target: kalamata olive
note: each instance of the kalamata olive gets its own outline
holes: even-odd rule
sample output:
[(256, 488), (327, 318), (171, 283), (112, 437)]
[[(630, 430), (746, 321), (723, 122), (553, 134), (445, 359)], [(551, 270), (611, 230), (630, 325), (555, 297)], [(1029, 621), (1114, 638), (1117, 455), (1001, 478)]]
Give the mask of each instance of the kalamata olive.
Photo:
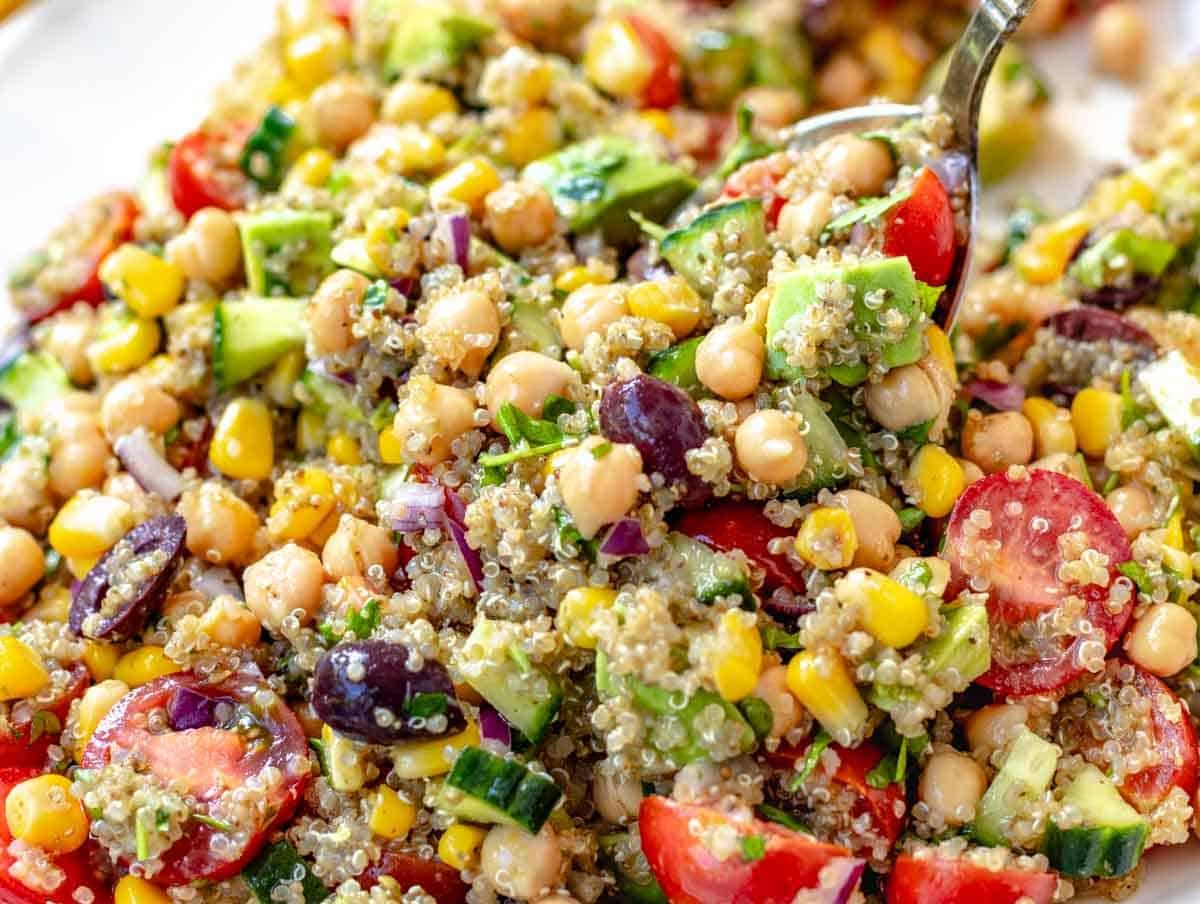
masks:
[(178, 515), (166, 515), (152, 518), (134, 527), (106, 553), (87, 574), (73, 595), (69, 616), (69, 627), (76, 635), (113, 641), (128, 639), (141, 631), (150, 615), (165, 595), (178, 569), (183, 551), (187, 528), (184, 518)]
[(695, 401), (679, 387), (648, 375), (640, 374), (634, 378), (612, 384), (605, 389), (600, 406), (600, 427), (605, 437), (612, 441), (633, 444), (641, 455), (646, 473), (659, 472), (669, 483), (686, 482), (687, 490), (680, 504), (690, 506), (700, 504), (710, 496), (711, 488), (687, 469), (686, 452), (702, 445), (709, 435), (703, 415)]
[(1084, 304), (1121, 311), (1138, 304), (1150, 302), (1161, 286), (1161, 280), (1147, 274), (1135, 273), (1126, 285), (1110, 285), (1084, 291), (1079, 298)]
[(314, 674), (311, 703), (316, 714), (334, 730), (347, 737), (367, 743), (388, 744), (413, 738), (437, 736), (462, 730), (466, 723), (449, 674), (438, 661), (421, 660), (404, 645), (381, 640), (342, 642), (325, 653), (318, 662)]
[(1148, 332), (1115, 312), (1092, 306), (1085, 305), (1056, 313), (1048, 319), (1047, 324), (1059, 337), (1080, 342), (1096, 342), (1112, 340), (1143, 346), (1152, 352), (1156, 347), (1156, 342)]

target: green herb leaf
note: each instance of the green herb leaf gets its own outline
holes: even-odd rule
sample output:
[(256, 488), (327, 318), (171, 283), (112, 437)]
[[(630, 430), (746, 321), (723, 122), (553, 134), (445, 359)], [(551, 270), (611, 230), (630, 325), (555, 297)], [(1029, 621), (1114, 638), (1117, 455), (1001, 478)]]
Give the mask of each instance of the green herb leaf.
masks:
[(892, 192), (889, 195), (865, 199), (856, 207), (836, 217), (826, 225), (821, 234), (822, 241), (827, 241), (829, 237), (858, 223), (874, 221), (911, 196), (912, 190), (911, 185)]
[(52, 712), (41, 710), (34, 713), (30, 722), (30, 743), (36, 742), (41, 737), (46, 734), (56, 734), (62, 732), (62, 724), (58, 717)]
[(590, 452), (594, 459), (599, 460), (606, 456), (612, 451), (613, 447), (612, 442), (603, 442), (591, 447)]
[(921, 509), (913, 507), (907, 507), (899, 510), (897, 514), (904, 534), (913, 531), (922, 523), (925, 518), (925, 514)]
[(897, 432), (896, 436), (900, 439), (918, 444), (925, 444), (928, 440), (929, 433), (935, 419), (931, 419), (924, 422), (918, 423)]
[(903, 782), (906, 776), (907, 764), (908, 738), (902, 738), (899, 748), (896, 752), (883, 757), (879, 762), (867, 775), (867, 781), (870, 786), (877, 789), (883, 789), (892, 784)]
[[(896, 576), (899, 583), (916, 593), (921, 594), (928, 592), (933, 578), (933, 573), (931, 568), (925, 561), (914, 560), (906, 564), (902, 571)], [(901, 510), (900, 517), (903, 528), (904, 522), (903, 512), (908, 510)]]
[(979, 361), (993, 357), (1028, 327), (1026, 321), (1016, 321), (1008, 323), (990, 322), (980, 337), (976, 339), (976, 354)]
[(568, 513), (561, 509), (555, 509), (555, 516), (558, 529), (555, 536), (554, 550), (557, 555), (563, 558), (572, 558), (568, 553), (568, 547), (573, 547), (591, 562), (595, 560), (599, 547), (599, 541), (594, 538), (590, 540), (586, 540), (575, 526)]
[(372, 308), (381, 307), (386, 304), (388, 297), (390, 287), (387, 281), (379, 278), (370, 284), (364, 294), (363, 299), (363, 306), (367, 308)]
[(542, 415), (543, 419), (555, 425), (560, 416), (573, 414), (578, 410), (578, 406), (570, 400), (554, 394), (547, 396), (543, 403)]
[(250, 179), (264, 189), (273, 190), (281, 183), (286, 162), (286, 151), (296, 127), (295, 121), (279, 107), (271, 106), (254, 132), (247, 139), (239, 159), (239, 166)]
[(0, 460), (4, 459), (17, 446), (21, 438), (15, 415), (10, 412), (0, 416)]
[(448, 709), (448, 699), (446, 693), (436, 692), (417, 693), (406, 701), (403, 708), (407, 715), (418, 718), (429, 718), (433, 716), (444, 714)]
[(326, 646), (335, 646), (341, 639), (342, 635), (335, 631), (331, 624), (327, 621), (322, 621), (317, 626), (317, 630), (319, 635), (322, 639)]
[(768, 804), (760, 804), (755, 808), (757, 815), (766, 820), (783, 826), (793, 831), (808, 833), (810, 828), (801, 820), (790, 813), (778, 807)]
[(1118, 566), (1118, 571), (1132, 581), (1140, 592), (1149, 595), (1153, 595), (1153, 584), (1143, 565), (1134, 561), (1129, 561)]
[(315, 876), (309, 866), (299, 855), (293, 846), (286, 841), (280, 841), (264, 849), (242, 872), (243, 878), (261, 904), (276, 904), (277, 899), (273, 893), (280, 884), (300, 880), (305, 904), (317, 904), (329, 897), (329, 891)]
[(932, 316), (942, 295), (945, 290), (946, 286), (931, 286), (917, 279), (917, 297), (922, 310), (926, 316)]
[(759, 860), (765, 856), (766, 842), (764, 837), (757, 835), (753, 835), (741, 838), (741, 854), (744, 861), (751, 862)]
[(751, 696), (744, 699), (737, 705), (756, 735), (760, 739), (766, 738), (772, 730), (774, 721), (773, 712), (768, 704), (759, 697)]
[(326, 746), (322, 740), (315, 738), (309, 738), (308, 743), (317, 758), (322, 775), (328, 775), (329, 771), (328, 766)]
[(359, 609), (348, 614), (346, 620), (348, 633), (352, 633), (360, 639), (368, 639), (381, 622), (381, 608), (380, 601), (375, 598), (371, 598)]
[(746, 164), (771, 154), (776, 150), (775, 146), (759, 141), (752, 134), (753, 111), (747, 104), (740, 104), (736, 112), (735, 117), (738, 137), (726, 153), (715, 173), (715, 178), (723, 181)]
[(761, 628), (761, 632), (764, 647), (770, 650), (786, 649), (793, 650), (803, 649), (799, 639), (799, 631), (793, 633), (785, 631), (773, 625), (765, 625)]
[(788, 787), (793, 791), (799, 790), (802, 785), (818, 766), (822, 754), (832, 741), (832, 737), (822, 728), (814, 738), (807, 750), (803, 759), (798, 765), (795, 775), (790, 779)]
[(1132, 378), (1130, 370), (1124, 370), (1121, 376), (1120, 385), (1121, 407), (1121, 418), (1122, 430), (1127, 429), (1136, 422), (1145, 418), (1148, 413), (1135, 401), (1132, 390)]
[[(501, 468), (520, 460), (548, 455), (564, 447), (564, 442), (560, 441), (537, 446), (525, 446), (506, 453), (479, 456), (478, 460), (485, 470), (489, 468)], [(499, 482), (503, 482), (503, 478)]]

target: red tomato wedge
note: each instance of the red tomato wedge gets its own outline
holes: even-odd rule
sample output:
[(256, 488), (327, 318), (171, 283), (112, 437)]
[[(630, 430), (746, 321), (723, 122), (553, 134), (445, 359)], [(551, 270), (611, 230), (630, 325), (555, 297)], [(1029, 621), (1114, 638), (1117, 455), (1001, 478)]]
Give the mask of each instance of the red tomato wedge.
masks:
[[(1131, 559), (1131, 547), (1119, 522), (1101, 497), (1075, 479), (1052, 471), (1036, 469), (1014, 479), (1005, 473), (993, 474), (969, 486), (953, 508), (946, 531), (944, 554), (953, 569), (947, 600), (969, 587), (970, 578), (986, 581), (992, 648), (992, 665), (978, 682), (1004, 696), (1019, 697), (1057, 690), (1086, 671), (1079, 660), (1084, 642), (1100, 641), (1107, 652), (1128, 624), (1134, 600), (1133, 592), (1122, 606), (1109, 608), (1119, 565)], [(1108, 558), (1108, 586), (1063, 582), (1058, 569), (1085, 549), (1095, 550)], [(1056, 633), (1044, 622), (1064, 605), (1079, 605), (1079, 615)], [(1082, 622), (1090, 622), (1091, 634), (1081, 634)], [(1035, 631), (1031, 637), (1022, 635), (1021, 627)]]
[(642, 93), (641, 101), (643, 106), (658, 109), (669, 109), (679, 103), (682, 87), (682, 69), (677, 53), (662, 32), (645, 18), (630, 13), (625, 18), (653, 63), (651, 74)]
[[(840, 762), (832, 780), (855, 791), (860, 799), (852, 812), (853, 817), (869, 812), (877, 833), (893, 845), (903, 831), (907, 813), (907, 793), (903, 783), (892, 783), (883, 788), (874, 788), (867, 780), (868, 773), (878, 765), (884, 754), (879, 746), (870, 741), (866, 741), (855, 748), (846, 748), (833, 743), (830, 748), (838, 754)], [(809, 744), (793, 746), (785, 745), (767, 756), (768, 763), (779, 769), (794, 770), (796, 763), (805, 757)]]
[[(200, 803), (210, 804), (271, 766), (282, 773), (282, 781), (269, 792), (264, 815), (246, 844), (231, 859), (218, 859), (209, 844), (220, 829), (201, 823), (190, 823), (186, 833), (162, 858), (166, 866), (152, 877), (155, 884), (174, 885), (200, 880), (216, 881), (236, 874), (256, 854), (274, 827), (290, 818), (313, 772), (306, 739), (294, 713), (269, 689), (258, 673), (246, 670), (216, 684), (206, 684), (195, 675), (185, 673), (165, 676), (133, 690), (119, 701), (102, 720), (84, 752), (81, 765), (88, 769), (100, 769), (115, 760), (129, 759), (160, 780), (178, 784)], [(148, 713), (170, 707), (180, 692), (187, 694), (193, 708), (201, 697), (233, 710), (224, 723), (177, 730), (151, 731), (147, 725)], [(262, 694), (268, 694), (270, 703), (261, 703)]]
[(1035, 904), (1052, 904), (1059, 879), (1052, 873), (1010, 869), (994, 871), (967, 861), (936, 857), (920, 858), (906, 854), (897, 858), (887, 885), (886, 904), (1015, 904), (1019, 901)]
[(775, 228), (781, 210), (788, 200), (778, 192), (778, 183), (792, 165), (791, 160), (784, 153), (776, 153), (747, 163), (730, 175), (722, 191), (721, 200), (732, 200), (742, 197), (759, 197), (763, 199), (766, 221), (769, 229)]
[(244, 207), (248, 196), (248, 179), (241, 170), (238, 161), (250, 129), (242, 124), (223, 124), (204, 127), (188, 134), (171, 149), (167, 165), (167, 177), (173, 203), (185, 218), (189, 218), (200, 209), (211, 206), (231, 211)]
[(107, 879), (94, 867), (100, 865), (103, 857), (96, 845), (90, 841), (77, 851), (52, 857), (52, 863), (65, 874), (62, 883), (51, 891), (30, 887), (13, 875), (15, 859), (8, 849), (13, 840), (4, 817), (6, 799), (10, 791), (20, 783), (44, 773), (40, 768), (0, 767), (0, 904), (78, 904), (75, 894), (77, 890), (86, 889), (91, 892), (94, 904), (108, 904), (112, 900)]
[(1173, 788), (1178, 787), (1186, 791), (1188, 801), (1194, 800), (1198, 783), (1198, 763), (1197, 736), (1191, 720), (1177, 697), (1163, 681), (1135, 666), (1134, 684), (1151, 702), (1151, 730), (1154, 737), (1153, 748), (1161, 753), (1161, 762), (1127, 778), (1120, 789), (1125, 797), (1141, 811), (1147, 812), (1163, 801)]
[(10, 728), (0, 732), (0, 764), (6, 767), (40, 768), (46, 766), (46, 755), (51, 744), (56, 743), (73, 701), (82, 696), (91, 679), (84, 665), (76, 664), (71, 669), (71, 681), (53, 701), (40, 705), (39, 709), (27, 712), (21, 711)]
[(798, 594), (806, 588), (802, 575), (793, 568), (786, 556), (769, 552), (769, 541), (779, 537), (792, 536), (795, 531), (775, 525), (764, 515), (760, 504), (742, 501), (725, 501), (707, 508), (687, 511), (674, 525), (677, 530), (721, 552), (741, 550), (753, 564), (764, 572), (764, 590), (770, 591), (781, 586)]
[[(670, 904), (791, 904), (799, 892), (819, 887), (823, 868), (835, 863), (847, 898), (857, 885), (866, 862), (850, 856), (846, 849), (816, 841), (809, 837), (774, 824), (757, 820), (737, 822), (716, 810), (703, 806), (682, 804), (660, 796), (648, 796), (640, 804), (639, 827), (643, 851)], [(728, 827), (736, 829), (741, 849), (722, 859), (706, 847), (705, 832)]]
[(946, 283), (953, 265), (958, 246), (954, 214), (948, 193), (933, 170), (926, 166), (916, 178), (911, 195), (890, 211), (886, 222), (883, 251), (887, 256), (907, 256), (917, 278), (929, 285), (940, 286)]
[(444, 863), (423, 858), (417, 854), (397, 849), (385, 848), (379, 860), (367, 868), (357, 879), (364, 890), (368, 890), (386, 876), (395, 880), (404, 891), (418, 885), (439, 904), (464, 904), (469, 887), (462, 879), (459, 871)]

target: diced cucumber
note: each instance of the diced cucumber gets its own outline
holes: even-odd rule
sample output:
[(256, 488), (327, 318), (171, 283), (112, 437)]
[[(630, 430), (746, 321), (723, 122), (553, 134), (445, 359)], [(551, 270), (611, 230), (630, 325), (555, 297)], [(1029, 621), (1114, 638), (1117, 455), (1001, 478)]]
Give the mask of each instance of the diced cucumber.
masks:
[(250, 294), (264, 296), (310, 296), (333, 267), (330, 255), (332, 246), (332, 215), (327, 211), (268, 210), (245, 216), (239, 221), (247, 281)]
[(219, 389), (227, 389), (267, 368), (291, 351), (305, 348), (305, 331), (303, 313), (307, 303), (299, 299), (251, 298), (217, 303), (214, 312), (213, 343), (213, 372)]
[(1109, 284), (1117, 273), (1131, 272), (1156, 277), (1160, 277), (1177, 253), (1177, 247), (1169, 241), (1143, 236), (1128, 229), (1118, 229), (1106, 235), (1095, 244), (1083, 251), (1071, 266), (1070, 275), (1084, 287), (1090, 289), (1098, 289)]
[(1183, 435), (1193, 450), (1193, 454), (1200, 458), (1200, 370), (1177, 350), (1171, 350), (1162, 358), (1146, 366), (1137, 377), (1154, 403), (1170, 426)]
[(343, 423), (356, 423), (365, 420), (366, 416), (353, 400), (347, 386), (334, 379), (309, 369), (302, 376), (300, 382), (308, 397), (305, 401), (305, 407), (333, 420)]
[(450, 3), (433, 0), (396, 0), (390, 3), (392, 26), (384, 66), (385, 73), (390, 79), (402, 76), (426, 77), (444, 74), (458, 64), (464, 56), (494, 31), (494, 26), (486, 21), (459, 11)]
[(331, 250), (330, 255), (331, 259), (337, 266), (353, 270), (372, 279), (382, 278), (383, 274), (368, 254), (366, 239), (360, 236), (356, 236), (341, 240)]
[(952, 669), (959, 673), (964, 687), (985, 673), (991, 665), (990, 633), (986, 607), (981, 604), (970, 604), (943, 611), (945, 622), (941, 633), (930, 641), (925, 650), (925, 664), (930, 674), (942, 674)]
[(561, 359), (563, 352), (563, 342), (552, 320), (548, 309), (532, 301), (515, 301), (512, 305), (509, 326), (492, 359), (498, 361), (510, 353), (521, 350), (532, 350), (556, 359)]
[(1149, 832), (1149, 825), (1143, 816), (1122, 798), (1116, 787), (1095, 766), (1086, 765), (1063, 793), (1062, 804), (1077, 811), (1082, 818), (1082, 824), (1060, 828), (1054, 817), (1050, 820), (1042, 847), (1053, 868), (1073, 878), (1113, 877), (1127, 874), (1135, 868), (1143, 851)]
[(620, 832), (599, 836), (599, 851), (601, 864), (611, 871), (616, 881), (617, 890), (627, 904), (669, 904), (666, 896), (643, 857), (636, 858), (641, 862), (641, 870), (632, 869), (628, 859), (633, 848), (640, 847), (633, 832)]
[(710, 604), (720, 597), (740, 596), (743, 606), (753, 607), (754, 601), (746, 571), (735, 559), (715, 551), (698, 541), (679, 533), (671, 533), (668, 538), (672, 551), (683, 559), (685, 569), (691, 581), (695, 597), (701, 603)]
[(799, 479), (786, 491), (790, 494), (809, 494), (823, 488), (834, 486), (847, 477), (849, 447), (823, 406), (817, 398), (805, 393), (796, 395), (795, 408), (803, 418), (808, 428), (805, 437), (808, 453), (806, 468)]
[[(268, 846), (242, 870), (242, 877), (260, 904), (276, 904), (282, 898), (275, 896), (276, 889), (285, 883), (290, 886), (299, 876), (305, 904), (318, 904), (330, 897), (330, 892), (320, 881), (290, 843), (285, 840)], [(285, 899), (294, 900), (289, 893)]]
[(1009, 845), (1008, 827), (1012, 820), (1024, 812), (1033, 801), (1040, 798), (1050, 786), (1053, 779), (1060, 751), (1058, 747), (1024, 727), (1012, 744), (1002, 766), (980, 801), (973, 831), (975, 839), (982, 844), (992, 846)]
[(670, 232), (661, 239), (659, 246), (661, 256), (700, 293), (710, 296), (717, 286), (713, 277), (724, 267), (721, 248), (712, 244), (712, 234), (735, 230), (740, 236), (743, 250), (764, 250), (768, 247), (763, 204), (760, 198), (744, 198), (706, 210), (685, 227)]
[(724, 714), (726, 721), (738, 725), (741, 730), (739, 745), (742, 752), (749, 752), (755, 748), (756, 736), (753, 729), (737, 707), (717, 694), (703, 689), (696, 691), (682, 707), (677, 707), (676, 693), (630, 679), (628, 684), (636, 704), (647, 711), (661, 717), (679, 719), (689, 733), (687, 739), (669, 748), (664, 748), (655, 744), (654, 732), (650, 736), (650, 742), (678, 767), (710, 756), (710, 752), (696, 734), (694, 721), (711, 706), (718, 706)]
[(680, 387), (694, 397), (699, 397), (709, 394), (697, 376), (695, 364), (696, 352), (704, 337), (700, 336), (681, 342), (653, 355), (648, 362), (648, 372), (653, 376)]
[(757, 43), (747, 35), (711, 28), (702, 28), (693, 33), (686, 55), (687, 73), (691, 96), (702, 109), (726, 108), (747, 83), (751, 75)]
[[(518, 728), (531, 744), (539, 744), (557, 715), (563, 698), (561, 683), (558, 678), (545, 670), (531, 664), (526, 668), (513, 659), (506, 658), (497, 663), (492, 663), (480, 673), (473, 671), (467, 678), (468, 683), (511, 724)], [(496, 632), (494, 623), (485, 618), (479, 618), (465, 646), (478, 646), (488, 650), (492, 649), (500, 642), (494, 639)]]
[(559, 787), (549, 778), (535, 773), (518, 762), (495, 755), (480, 747), (466, 747), (459, 755), (438, 798), (438, 806), (457, 818), (471, 822), (514, 825), (533, 833), (538, 832), (562, 797)]
[(45, 352), (25, 351), (0, 370), (0, 398), (19, 411), (32, 411), (71, 390), (71, 383), (64, 368), (51, 356)]

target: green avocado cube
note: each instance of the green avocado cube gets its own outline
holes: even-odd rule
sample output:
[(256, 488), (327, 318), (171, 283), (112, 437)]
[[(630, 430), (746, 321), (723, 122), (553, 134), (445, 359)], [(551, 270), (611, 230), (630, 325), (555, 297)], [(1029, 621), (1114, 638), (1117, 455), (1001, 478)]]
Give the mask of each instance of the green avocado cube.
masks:
[(326, 211), (270, 210), (244, 216), (239, 222), (249, 294), (261, 296), (284, 296), (297, 297), (311, 295), (320, 283), (332, 270), (332, 216)]
[(1176, 246), (1169, 241), (1143, 236), (1128, 229), (1119, 229), (1108, 234), (1081, 253), (1072, 266), (1069, 274), (1087, 289), (1098, 289), (1109, 284), (1115, 274), (1128, 271), (1157, 278), (1162, 274), (1173, 259), (1177, 251)]
[(460, 11), (452, 3), (410, 0), (388, 4), (392, 22), (384, 63), (385, 76), (394, 79), (403, 75), (425, 77), (441, 74), (457, 65), (465, 55), (476, 47), (496, 30), (491, 23)]

